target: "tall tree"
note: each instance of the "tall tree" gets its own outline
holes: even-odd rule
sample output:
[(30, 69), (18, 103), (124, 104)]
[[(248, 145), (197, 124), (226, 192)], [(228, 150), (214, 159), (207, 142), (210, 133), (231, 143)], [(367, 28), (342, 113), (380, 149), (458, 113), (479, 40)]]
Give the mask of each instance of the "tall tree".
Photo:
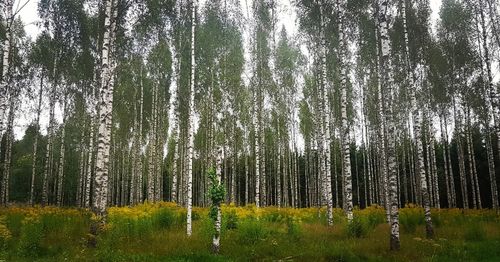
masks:
[(118, 0), (106, 0), (104, 6), (104, 34), (102, 42), (101, 65), (101, 78), (98, 109), (99, 109), (99, 119), (97, 140), (98, 140), (96, 163), (96, 171), (94, 183), (94, 193), (92, 209), (96, 214), (103, 216), (106, 214), (108, 191), (109, 163), (112, 120), (114, 74), (113, 70), (115, 66), (113, 58), (115, 32), (117, 20), (117, 14)]

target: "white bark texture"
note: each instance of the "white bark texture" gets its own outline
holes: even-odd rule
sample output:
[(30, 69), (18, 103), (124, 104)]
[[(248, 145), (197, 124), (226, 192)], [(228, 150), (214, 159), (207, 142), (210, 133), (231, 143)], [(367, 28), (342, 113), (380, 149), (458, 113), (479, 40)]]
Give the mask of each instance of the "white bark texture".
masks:
[(321, 79), (323, 98), (322, 105), (323, 103), (323, 118), (322, 116), (323, 126), (322, 140), (323, 146), (323, 153), (322, 158), (324, 163), (322, 173), (323, 179), (322, 183), (325, 190), (325, 199), (327, 206), (327, 215), (328, 225), (333, 225), (333, 197), (331, 183), (331, 167), (330, 144), (330, 121), (329, 98), (329, 90), (327, 82), (327, 72), (326, 57), (327, 53), (326, 42), (326, 33), (325, 31), (326, 23), (324, 15), (323, 6), (321, 6), (321, 32), (320, 30), (322, 44), (321, 42), (322, 51), (321, 49)]
[[(214, 226), (215, 231), (212, 242), (212, 248), (215, 254), (219, 253), (220, 247), (221, 222), (222, 222), (220, 203), (217, 207), (217, 217)], [(216, 170), (217, 182), (217, 186), (220, 186), (221, 182), (222, 167), (223, 151), (221, 146), (218, 146), (217, 149)]]
[(389, 193), (390, 215), (390, 224), (391, 228), (390, 245), (391, 250), (399, 250), (400, 246), (399, 231), (399, 216), (397, 190), (397, 169), (396, 165), (394, 140), (395, 130), (392, 107), (393, 99), (391, 81), (390, 57), (391, 49), (388, 28), (390, 7), (389, 6), (389, 0), (379, 0), (378, 23), (380, 35), (380, 42), (381, 46), (380, 55), (380, 69), (381, 83), (385, 88), (386, 106), (387, 140), (387, 152)]
[(188, 152), (187, 184), (187, 235), (191, 237), (192, 231), (192, 211), (193, 173), (193, 164), (194, 130), (194, 106), (195, 84), (195, 72), (196, 68), (195, 51), (195, 38), (196, 20), (196, 16), (197, 0), (192, 0), (191, 21), (191, 70), (190, 93), (189, 102), (188, 135)]
[(2, 24), (5, 31), (5, 38), (3, 42), (2, 53), (2, 70), (0, 84), (0, 138), (4, 131), (4, 116), (6, 111), (8, 100), (8, 75), (10, 63), (9, 57), (10, 55), (12, 33), (11, 26), (13, 18), (12, 10), (14, 1), (12, 0), (2, 0), (2, 4), (0, 7), (0, 9), (3, 13), (2, 18), (3, 16)]
[[(423, 147), (422, 138), (422, 117), (421, 112), (418, 108), (416, 101), (415, 92), (410, 92), (411, 100), (411, 108), (413, 109), (414, 115), (413, 119), (414, 121), (413, 128), (414, 126), (415, 142), (417, 150), (417, 169), (419, 174), (420, 188), (421, 192), (425, 218), (426, 224), (426, 234), (427, 238), (433, 238), (433, 229), (431, 217), (430, 204), (430, 200), (427, 180), (425, 172)], [(417, 74), (419, 74), (419, 79), (424, 82), (425, 68), (421, 65), (417, 70)], [(419, 84), (423, 84), (420, 81)]]
[(29, 205), (33, 205), (34, 201), (34, 194), (35, 182), (36, 168), (37, 150), (40, 126), (40, 118), (42, 102), (43, 88), (43, 76), (42, 76), (40, 81), (41, 81), (40, 85), (39, 96), (38, 105), (36, 111), (35, 126), (36, 130), (35, 139), (33, 146), (32, 163), (32, 173), (31, 177), (30, 194)]
[[(339, 58), (341, 93), (341, 103), (342, 133), (343, 163), (343, 172), (345, 179), (345, 196), (346, 210), (348, 221), (352, 223), (353, 217), (352, 173), (351, 170), (350, 145), (350, 136), (347, 112), (347, 90), (348, 88), (347, 83), (348, 77), (347, 66), (347, 54), (348, 44), (346, 35), (347, 31), (346, 21), (347, 17), (345, 8), (346, 8), (347, 1), (343, 0), (338, 1), (338, 2), (338, 9), (340, 22), (339, 35), (340, 42), (339, 51)], [(359, 189), (358, 191), (358, 201), (359, 199)]]
[(0, 204), (5, 205), (9, 204), (9, 193), (10, 189), (9, 188), (10, 182), (12, 154), (12, 146), (14, 138), (13, 128), (13, 124), (15, 115), (15, 111), (16, 95), (11, 95), (10, 101), (9, 112), (7, 122), (7, 127), (5, 135), (6, 137), (6, 147), (4, 155), (3, 175), (1, 184), (0, 193)]
[(58, 206), (62, 206), (63, 200), (63, 184), (64, 174), (65, 152), (65, 139), (66, 123), (67, 117), (66, 119), (67, 110), (66, 97), (65, 97), (63, 109), (63, 119), (61, 135), (61, 140), (59, 162), (58, 176), (57, 195), (56, 202)]
[(92, 209), (97, 215), (104, 216), (106, 213), (108, 194), (108, 185), (111, 131), (112, 117), (113, 89), (114, 82), (113, 73), (113, 62), (111, 58), (113, 47), (113, 28), (112, 24), (116, 22), (113, 17), (115, 13), (111, 11), (116, 10), (118, 0), (106, 0), (105, 3), (104, 33), (102, 45), (101, 64), (101, 82), (99, 96), (99, 118), (97, 139), (98, 139), (96, 162), (96, 172), (94, 182), (94, 193)]

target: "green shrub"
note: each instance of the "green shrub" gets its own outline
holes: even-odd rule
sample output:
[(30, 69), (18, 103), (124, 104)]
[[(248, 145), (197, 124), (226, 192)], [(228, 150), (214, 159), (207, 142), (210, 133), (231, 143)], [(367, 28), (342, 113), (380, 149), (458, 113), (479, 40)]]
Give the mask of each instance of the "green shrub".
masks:
[[(176, 224), (182, 226), (186, 225), (187, 216), (187, 212), (186, 209), (183, 209), (178, 212), (177, 213)], [(194, 221), (194, 218), (193, 219)]]
[(419, 212), (402, 212), (400, 216), (400, 223), (402, 227), (402, 230), (407, 233), (415, 233), (418, 225), (422, 225), (424, 222), (424, 215)]
[(0, 217), (0, 251), (1, 251), (5, 250), (10, 239), (12, 239), (12, 235), (10, 231), (5, 224), (5, 217), (1, 216)]
[(262, 240), (263, 240), (267, 237), (268, 233), (267, 231), (259, 220), (255, 219), (245, 219), (239, 224), (239, 228), (238, 233), (239, 233), (238, 240), (240, 243), (245, 244), (255, 244)]
[(288, 216), (287, 219), (287, 235), (291, 238), (295, 240), (299, 239), (299, 238), (301, 234), (301, 225), (299, 220), (298, 220), (294, 217)]
[(265, 213), (262, 217), (262, 219), (268, 222), (274, 222), (279, 223), (286, 222), (284, 217), (280, 212), (279, 210), (272, 210), (272, 211)]
[(437, 213), (432, 213), (431, 216), (433, 226), (438, 227), (440, 227), (442, 225), (442, 221), (441, 214)]
[(207, 216), (208, 217), (201, 218), (200, 221), (200, 227), (199, 231), (201, 236), (208, 241), (210, 241), (212, 238), (215, 232), (214, 224), (212, 220)]
[(33, 219), (23, 221), (23, 226), (21, 230), (21, 234), (18, 249), (20, 256), (29, 257), (38, 257), (42, 255), (45, 251), (41, 244), (42, 240), (44, 236), (43, 224), (37, 220)]
[(166, 208), (162, 208), (157, 212), (156, 212), (154, 216), (155, 226), (156, 226), (162, 229), (166, 229), (170, 228), (176, 223), (176, 219), (175, 214), (171, 209)]
[(366, 227), (362, 221), (362, 219), (356, 216), (355, 216), (351, 222), (349, 223), (348, 221), (346, 228), (346, 232), (347, 236), (356, 238), (360, 238), (366, 236), (367, 232), (367, 231)]
[(19, 237), (21, 233), (22, 227), (22, 222), (24, 218), (24, 216), (23, 214), (13, 213), (11, 214), (7, 214), (6, 217), (5, 222), (7, 227), (11, 233), (13, 237)]
[(236, 229), (238, 226), (238, 217), (235, 210), (231, 210), (231, 211), (225, 214), (223, 214), (223, 225), (225, 225), (225, 228), (229, 230), (234, 229)]
[(379, 225), (385, 222), (385, 217), (383, 214), (375, 212), (369, 212), (366, 218), (366, 225), (371, 229), (372, 229)]
[(465, 240), (470, 241), (480, 241), (485, 239), (486, 233), (483, 227), (479, 224), (474, 224), (466, 227), (464, 235)]

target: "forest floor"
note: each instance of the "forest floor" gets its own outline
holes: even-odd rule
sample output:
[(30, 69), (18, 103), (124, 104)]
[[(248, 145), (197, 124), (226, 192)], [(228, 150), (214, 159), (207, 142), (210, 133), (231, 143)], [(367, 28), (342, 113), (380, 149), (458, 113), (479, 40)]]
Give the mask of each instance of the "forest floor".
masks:
[(82, 209), (47, 207), (18, 207), (0, 208), (0, 261), (263, 261), (483, 261), (500, 261), (500, 217), (493, 210), (467, 210), (451, 209), (431, 210), (436, 236), (431, 241), (425, 238), (423, 210), (416, 207), (400, 209), (401, 237), (401, 251), (389, 251), (389, 227), (385, 222), (385, 211), (377, 206), (355, 211), (355, 221), (349, 226), (341, 209), (335, 209), (334, 226), (330, 227), (326, 225), (325, 210), (316, 208), (299, 209), (270, 207), (257, 209), (253, 206), (239, 207), (223, 206), (223, 223), (220, 255), (211, 254), (211, 239), (213, 227), (206, 208), (194, 208), (193, 236), (187, 237), (185, 231), (186, 210), (171, 203), (162, 202), (155, 204), (144, 204), (133, 207), (114, 207), (109, 209), (108, 222), (98, 235), (96, 247), (89, 247), (89, 228), (93, 218), (90, 212)]

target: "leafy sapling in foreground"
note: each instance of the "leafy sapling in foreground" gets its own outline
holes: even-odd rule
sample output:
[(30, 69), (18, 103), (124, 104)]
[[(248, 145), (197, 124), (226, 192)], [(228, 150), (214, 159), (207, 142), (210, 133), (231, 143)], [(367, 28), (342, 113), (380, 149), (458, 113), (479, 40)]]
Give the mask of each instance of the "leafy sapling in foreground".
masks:
[(216, 171), (212, 167), (207, 171), (207, 175), (209, 179), (211, 186), (209, 190), (209, 196), (212, 202), (209, 213), (209, 217), (214, 221), (214, 226), (215, 232), (213, 238), (212, 244), (212, 248), (214, 253), (219, 253), (220, 247), (221, 216), (222, 218), (220, 204), (224, 200), (225, 196), (225, 189), (221, 181), (222, 150), (222, 147), (219, 146), (217, 152), (218, 150), (216, 165)]

